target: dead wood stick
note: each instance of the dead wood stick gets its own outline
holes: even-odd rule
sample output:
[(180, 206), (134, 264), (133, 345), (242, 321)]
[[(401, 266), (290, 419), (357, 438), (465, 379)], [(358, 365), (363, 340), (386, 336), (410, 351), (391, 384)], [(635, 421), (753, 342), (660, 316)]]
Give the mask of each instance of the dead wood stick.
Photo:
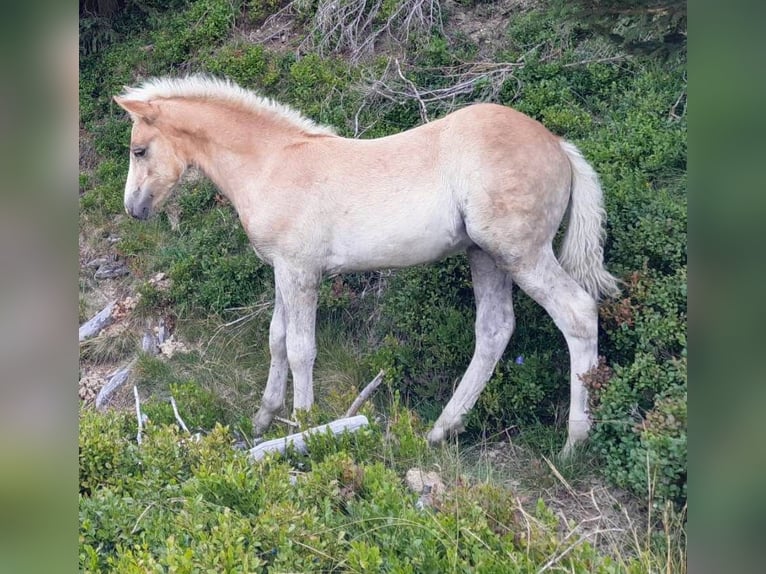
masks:
[(305, 454), (307, 451), (307, 440), (310, 435), (317, 433), (325, 433), (329, 431), (335, 435), (339, 435), (346, 431), (350, 432), (354, 432), (368, 425), (368, 419), (363, 415), (358, 415), (353, 417), (339, 419), (330, 423), (309, 429), (303, 432), (290, 435), (280, 438), (267, 441), (260, 444), (253, 448), (249, 452), (250, 458), (255, 461), (261, 460), (267, 453), (276, 452), (284, 454), (288, 448), (292, 446), (298, 453)]
[(137, 443), (140, 445), (142, 442), (142, 435), (143, 425), (142, 416), (140, 408), (140, 401), (137, 386), (133, 385), (133, 389), (135, 400), (135, 405), (138, 424), (137, 439)]
[(283, 423), (287, 425), (295, 428), (299, 428), (300, 427), (300, 423), (281, 417), (275, 415), (274, 419), (278, 422)]
[(175, 399), (171, 394), (170, 401), (173, 409), (174, 415), (181, 428), (188, 434), (191, 434), (188, 428), (179, 414)]
[(352, 417), (356, 414), (364, 402), (368, 399), (378, 386), (382, 383), (385, 371), (381, 370), (372, 381), (368, 383), (351, 405), (344, 415), (346, 417)]
[(108, 381), (100, 390), (95, 400), (95, 406), (97, 410), (101, 410), (105, 408), (112, 394), (127, 381), (132, 368), (137, 359), (133, 359), (125, 366), (111, 374)]
[(113, 300), (103, 309), (89, 320), (79, 327), (79, 342), (95, 336), (102, 330), (113, 322), (112, 313), (117, 302), (116, 300)]

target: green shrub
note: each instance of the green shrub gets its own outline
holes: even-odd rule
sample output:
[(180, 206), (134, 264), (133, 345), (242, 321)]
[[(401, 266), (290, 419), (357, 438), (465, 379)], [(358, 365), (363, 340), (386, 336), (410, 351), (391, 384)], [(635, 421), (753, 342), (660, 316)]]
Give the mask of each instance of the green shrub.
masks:
[[(164, 242), (157, 251), (152, 251), (151, 255), (155, 258), (153, 268), (167, 273), (172, 282), (167, 296), (181, 314), (188, 312), (220, 313), (229, 308), (245, 306), (271, 293), (273, 281), (272, 271), (255, 256), (240, 222), (232, 207), (216, 204), (214, 187), (207, 183), (198, 188), (193, 188), (191, 193), (180, 193), (179, 200), (182, 217), (178, 232)], [(135, 244), (133, 248), (136, 255), (140, 256), (153, 246)]]
[(128, 437), (135, 424), (128, 415), (120, 413), (99, 414), (92, 410), (84, 409), (80, 411), (79, 428), (79, 490), (81, 494), (90, 495), (99, 488), (108, 487), (119, 490), (127, 478), (138, 469), (138, 456)]
[[(192, 380), (178, 383), (170, 383), (168, 390), (169, 394), (174, 398), (183, 420), (192, 433), (198, 430), (206, 431), (211, 429), (219, 422), (227, 422), (228, 416), (219, 397), (204, 389), (197, 383)], [(157, 425), (176, 424), (176, 420), (169, 397), (163, 397), (161, 393), (155, 393), (150, 400), (142, 407), (142, 411)]]
[(382, 300), (382, 330), (389, 332), (381, 347), (370, 360), (373, 368), (386, 370), (388, 377), (400, 385), (405, 399), (441, 400), (450, 393), (455, 373), (465, 364), (471, 353), (471, 330), (465, 326), (473, 324), (472, 312), (467, 304), (473, 298), (467, 261), (464, 256), (457, 256), (440, 263), (425, 267), (417, 267), (398, 271), (390, 281)]
[(227, 77), (245, 87), (261, 84), (269, 84), (265, 77), (269, 69), (269, 60), (262, 46), (250, 44), (233, 44), (224, 46), (212, 56), (203, 62), (209, 72), (215, 75)]
[(153, 59), (155, 66), (168, 70), (180, 65), (199, 51), (208, 50), (223, 39), (234, 24), (236, 15), (234, 3), (227, 0), (193, 0), (186, 11), (179, 12), (164, 20), (153, 34)]
[[(79, 496), (80, 570), (87, 571), (137, 572), (145, 569), (176, 571), (291, 571), (312, 572), (345, 571), (351, 565), (362, 570), (396, 572), (508, 571), (536, 572), (558, 552), (557, 564), (568, 571), (617, 572), (614, 561), (597, 553), (587, 544), (570, 545), (557, 534), (560, 519), (540, 501), (530, 513), (520, 515), (515, 495), (499, 487), (459, 480), (446, 491), (433, 494), (431, 508), (417, 509), (418, 496), (405, 488), (399, 472), (370, 454), (387, 450), (387, 441), (407, 442), (413, 420), (406, 410), (396, 407), (399, 422), (393, 422), (385, 433), (374, 423), (360, 443), (351, 444), (344, 437), (313, 439), (308, 459), (311, 469), (290, 467), (291, 457), (270, 457), (256, 464), (231, 447), (232, 437), (226, 428), (219, 426), (197, 440), (182, 436), (175, 426), (148, 424), (141, 447), (134, 444), (134, 430), (124, 423), (112, 424), (119, 418), (91, 411), (81, 413), (81, 450), (105, 452), (104, 444), (119, 452), (129, 443), (136, 463), (122, 470), (119, 484), (108, 485), (103, 474), (89, 494)], [(673, 425), (678, 409), (669, 402), (655, 425)], [(644, 572), (638, 561), (627, 556), (619, 566), (627, 571)], [(321, 451), (334, 440), (338, 443), (335, 452)]]
[(686, 360), (657, 360), (653, 355), (639, 354), (628, 367), (615, 367), (614, 375), (600, 393), (599, 404), (594, 413), (597, 421), (593, 434), (592, 441), (603, 457), (605, 464), (605, 474), (617, 484), (645, 497), (650, 494), (657, 503), (667, 499), (683, 504), (686, 498)]
[(127, 176), (128, 162), (126, 157), (124, 161), (116, 160), (105, 160), (101, 162), (96, 170), (95, 176), (90, 189), (87, 189), (80, 199), (80, 205), (83, 210), (97, 211), (104, 215), (109, 216), (123, 212), (125, 181)]

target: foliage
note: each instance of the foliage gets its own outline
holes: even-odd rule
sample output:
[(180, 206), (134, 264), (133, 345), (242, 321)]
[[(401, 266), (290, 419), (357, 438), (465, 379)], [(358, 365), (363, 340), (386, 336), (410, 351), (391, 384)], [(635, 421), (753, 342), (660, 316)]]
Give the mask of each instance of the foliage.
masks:
[[(192, 380), (170, 384), (168, 390), (169, 396), (173, 397), (178, 404), (183, 406), (183, 420), (191, 432), (213, 428), (217, 422), (227, 422), (228, 416), (219, 398)], [(142, 411), (152, 421), (156, 424), (176, 424), (175, 416), (169, 398), (159, 393), (154, 393), (149, 402), (142, 406)]]
[(111, 413), (102, 415), (85, 408), (80, 414), (79, 439), (79, 485), (80, 493), (91, 493), (98, 487), (120, 488), (125, 476), (129, 476), (137, 470), (138, 461), (135, 455), (135, 450), (129, 439), (130, 420), (125, 414)]
[[(317, 437), (311, 440), (310, 472), (289, 458), (271, 457), (253, 464), (244, 453), (231, 448), (232, 435), (220, 425), (197, 441), (181, 436), (175, 426), (148, 425), (140, 448), (132, 442), (126, 416), (81, 413), (81, 450), (80, 483), (89, 486), (81, 491), (79, 508), (80, 570), (87, 572), (132, 572), (149, 570), (250, 572), (255, 571), (298, 571), (302, 572), (353, 571), (405, 572), (506, 571), (511, 563), (516, 572), (537, 572), (547, 561), (567, 570), (597, 572), (640, 571), (636, 558), (624, 557), (622, 565), (607, 557), (599, 556), (587, 542), (571, 546), (556, 534), (560, 520), (540, 501), (533, 516), (520, 512), (515, 498), (497, 486), (465, 483), (433, 496), (433, 508), (418, 509), (417, 496), (404, 488), (400, 474), (380, 459), (381, 452), (392, 452), (385, 429), (373, 423), (360, 439)], [(117, 483), (112, 473), (91, 471), (103, 467), (105, 446), (114, 454), (120, 453)]]
[(666, 56), (686, 49), (687, 25), (687, 3), (683, 0), (578, 0), (568, 3), (567, 8), (575, 8), (575, 14), (594, 31), (608, 38), (629, 52), (644, 54), (648, 53)]

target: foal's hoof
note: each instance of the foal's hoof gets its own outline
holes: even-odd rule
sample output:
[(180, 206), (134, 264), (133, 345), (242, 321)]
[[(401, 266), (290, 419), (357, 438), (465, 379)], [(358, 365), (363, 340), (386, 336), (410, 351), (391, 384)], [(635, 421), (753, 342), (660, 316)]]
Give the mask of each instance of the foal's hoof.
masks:
[(427, 439), (428, 443), (432, 446), (437, 446), (443, 443), (445, 439), (447, 434), (442, 427), (434, 427), (427, 435)]
[(560, 454), (562, 459), (566, 459), (572, 456), (578, 448), (582, 446), (584, 442), (588, 439), (589, 434), (592, 423), (588, 418), (583, 420), (570, 420), (568, 427), (568, 435), (567, 440)]
[(455, 436), (464, 430), (463, 424), (459, 422), (457, 425), (450, 427), (441, 425), (437, 423), (427, 435), (427, 440), (431, 446), (437, 446), (441, 444), (449, 438)]
[(252, 420), (253, 426), (253, 436), (258, 437), (262, 436), (268, 429), (272, 421), (272, 417), (268, 414), (263, 412), (263, 410), (259, 410), (253, 418)]

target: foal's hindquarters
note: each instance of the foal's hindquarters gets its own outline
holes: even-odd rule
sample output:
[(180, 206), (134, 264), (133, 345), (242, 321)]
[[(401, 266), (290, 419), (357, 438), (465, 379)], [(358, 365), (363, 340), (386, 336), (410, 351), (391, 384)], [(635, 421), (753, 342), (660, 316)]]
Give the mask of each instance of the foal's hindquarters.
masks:
[[(512, 282), (516, 284), (546, 310), (565, 337), (570, 355), (570, 408), (567, 440), (563, 453), (569, 455), (574, 445), (587, 437), (591, 425), (588, 409), (587, 393), (580, 377), (597, 363), (597, 302), (560, 264), (553, 252), (552, 243), (570, 200), (570, 193), (583, 193), (573, 186), (573, 169), (566, 146), (538, 123), (511, 110), (491, 106), (483, 109), (484, 117), (474, 117), (471, 126), (462, 126), (466, 139), (479, 143), (467, 151), (464, 147), (454, 163), (473, 176), (456, 178), (466, 183), (461, 202), (466, 231), (474, 245), (468, 251), (476, 304), (475, 347), (472, 359), (454, 394), (428, 435), (430, 443), (439, 443), (450, 434), (462, 429), (462, 417), (472, 408), (493, 372), (512, 334), (515, 322), (512, 303)], [(582, 254), (586, 258), (597, 258), (591, 264), (601, 269), (601, 249), (596, 253)], [(602, 222), (598, 219), (587, 232), (601, 234)], [(599, 196), (585, 199), (600, 204), (600, 188), (594, 179)], [(574, 197), (581, 205), (584, 198)]]

